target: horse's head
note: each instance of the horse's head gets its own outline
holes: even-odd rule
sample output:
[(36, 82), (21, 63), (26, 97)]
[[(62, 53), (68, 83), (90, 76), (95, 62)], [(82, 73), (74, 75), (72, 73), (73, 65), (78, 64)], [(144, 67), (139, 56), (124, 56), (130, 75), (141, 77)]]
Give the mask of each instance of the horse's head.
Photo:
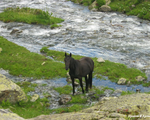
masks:
[(70, 55), (66, 55), (68, 54), (65, 52), (65, 56), (64, 60), (65, 64), (65, 69), (68, 70), (69, 68), (70, 63), (72, 54), (70, 52)]

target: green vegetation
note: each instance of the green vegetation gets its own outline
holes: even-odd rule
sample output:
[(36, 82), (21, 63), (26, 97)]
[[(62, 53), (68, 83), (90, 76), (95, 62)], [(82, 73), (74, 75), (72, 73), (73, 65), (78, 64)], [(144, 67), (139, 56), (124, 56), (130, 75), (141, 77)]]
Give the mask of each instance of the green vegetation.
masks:
[[(60, 61), (64, 61), (64, 52), (61, 52), (52, 50), (48, 50), (46, 46), (41, 49), (41, 53), (42, 51), (45, 55), (40, 55), (41, 54), (33, 53), (24, 48), (13, 43), (8, 41), (2, 37), (0, 37), (0, 45), (3, 50), (0, 54), (1, 55), (0, 60), (0, 68), (2, 68), (6, 70), (9, 70), (9, 73), (16, 76), (30, 77), (37, 78), (46, 78), (44, 79), (59, 77), (66, 77), (66, 70), (63, 68), (65, 67), (64, 63), (60, 62), (56, 62), (52, 60), (45, 57), (45, 56), (46, 55), (53, 57), (54, 60)], [(97, 62), (97, 58), (92, 58), (94, 62), (94, 75), (92, 75), (101, 79), (101, 75), (105, 76), (109, 76), (107, 77), (114, 82), (116, 82), (122, 77), (127, 79), (127, 83), (129, 81), (133, 84), (144, 84), (145, 86), (149, 86), (149, 83), (137, 82), (135, 78), (140, 75), (146, 79), (147, 79), (145, 73), (141, 72), (141, 71), (134, 68), (129, 68), (123, 64), (110, 62), (111, 61), (106, 60), (105, 63), (101, 63)], [(73, 58), (78, 59), (82, 58), (84, 56), (74, 55), (73, 54)]]
[[(0, 108), (5, 109), (9, 108), (11, 111), (26, 119), (35, 117), (41, 115), (48, 115), (54, 113), (60, 113), (71, 112), (75, 112), (83, 109), (88, 107), (87, 105), (79, 104), (72, 104), (73, 103), (80, 103), (80, 101), (85, 103), (84, 101), (86, 100), (81, 101), (80, 96), (74, 97), (72, 103), (71, 101), (70, 105), (71, 103), (72, 105), (59, 108), (55, 109), (51, 109), (47, 108), (50, 106), (49, 100), (46, 98), (51, 97), (49, 94), (45, 93), (45, 98), (39, 98), (37, 101), (33, 102), (30, 101), (31, 97), (27, 95), (28, 99), (28, 102), (26, 103), (22, 101), (19, 102), (15, 104), (12, 104), (8, 101), (2, 101), (2, 103), (0, 103)], [(29, 92), (28, 88), (33, 88), (37, 87), (37, 84), (32, 84), (29, 82), (18, 82), (17, 84), (23, 89), (26, 94)], [(70, 91), (69, 88), (68, 90)]]
[(71, 1), (76, 3), (81, 4), (85, 6), (89, 6), (95, 1), (98, 3), (95, 5), (97, 5), (96, 8), (98, 8), (105, 4), (106, 3), (105, 0), (70, 0)]
[[(138, 17), (146, 20), (150, 20), (150, 1), (148, 0), (111, 0), (111, 3), (108, 5), (111, 7), (112, 11), (116, 11), (124, 13), (128, 15), (133, 15), (138, 16)], [(105, 2), (106, 0), (70, 0), (70, 1), (81, 4), (87, 6), (89, 6), (95, 1), (97, 2), (96, 7), (96, 9), (100, 9), (98, 8), (105, 4), (107, 3)]]
[(57, 25), (57, 23), (60, 23), (64, 21), (63, 19), (54, 17), (52, 16), (52, 12), (50, 15), (47, 10), (46, 12), (39, 9), (26, 8), (22, 8), (16, 7), (18, 8), (7, 8), (3, 11), (5, 12), (0, 13), (0, 20), (6, 22), (22, 22), (30, 24), (38, 24), (47, 25), (51, 25), (51, 28), (58, 27), (62, 25)]
[[(147, 78), (145, 73), (140, 71), (140, 70), (133, 68), (128, 68), (126, 65), (118, 63), (114, 63), (107, 60), (106, 59), (105, 63), (101, 63), (97, 62), (97, 58), (92, 58), (94, 62), (94, 76), (98, 78), (102, 78), (102, 76), (100, 75), (107, 76), (109, 77), (107, 78), (114, 82), (116, 82), (120, 79), (118, 78), (126, 78), (128, 83), (129, 80), (131, 84), (142, 84), (149, 87), (150, 83), (138, 82), (135, 78), (140, 75), (146, 79), (147, 79)], [(55, 60), (60, 61), (64, 61), (64, 52), (57, 51), (57, 52), (53, 50), (48, 50), (48, 48), (47, 47), (43, 47), (40, 51), (48, 56), (54, 57), (52, 58)], [(84, 56), (74, 55), (73, 54), (73, 58), (78, 59), (82, 58)]]
[(122, 91), (121, 95), (127, 95), (134, 94), (136, 92), (128, 91)]
[(52, 60), (46, 58), (46, 57), (36, 53), (33, 53), (29, 51), (25, 48), (17, 45), (9, 41), (8, 41), (2, 37), (0, 37), (0, 46), (3, 50), (0, 54), (0, 68), (2, 68), (6, 70), (9, 70), (9, 73), (16, 76), (20, 76), (38, 78), (46, 78), (44, 79), (59, 77), (66, 77), (66, 72), (64, 68), (64, 64), (63, 63), (55, 62)]
[(138, 17), (143, 19), (150, 20), (150, 1), (148, 0), (111, 0), (111, 2), (110, 6), (113, 11), (117, 11), (125, 13), (128, 15), (133, 15), (138, 16)]

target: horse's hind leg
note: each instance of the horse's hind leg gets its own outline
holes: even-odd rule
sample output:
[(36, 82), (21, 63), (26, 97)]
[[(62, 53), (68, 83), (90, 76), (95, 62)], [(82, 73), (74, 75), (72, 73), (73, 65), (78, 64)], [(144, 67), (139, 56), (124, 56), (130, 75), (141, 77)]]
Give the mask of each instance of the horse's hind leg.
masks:
[(89, 75), (89, 79), (90, 89), (92, 88), (92, 71)]
[(79, 78), (81, 89), (82, 87), (82, 92), (84, 95), (84, 91), (82, 82), (82, 78), (83, 77)]
[(88, 90), (89, 78), (88, 80), (86, 75), (85, 77), (86, 87), (86, 92), (88, 92)]

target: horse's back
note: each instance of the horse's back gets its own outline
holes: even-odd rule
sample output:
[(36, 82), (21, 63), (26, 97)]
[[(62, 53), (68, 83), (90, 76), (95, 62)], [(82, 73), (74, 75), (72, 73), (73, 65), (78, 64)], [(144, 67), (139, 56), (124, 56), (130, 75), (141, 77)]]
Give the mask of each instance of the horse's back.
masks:
[(79, 60), (81, 63), (81, 64), (88, 65), (90, 68), (92, 72), (94, 68), (94, 63), (92, 59), (88, 57), (84, 57)]

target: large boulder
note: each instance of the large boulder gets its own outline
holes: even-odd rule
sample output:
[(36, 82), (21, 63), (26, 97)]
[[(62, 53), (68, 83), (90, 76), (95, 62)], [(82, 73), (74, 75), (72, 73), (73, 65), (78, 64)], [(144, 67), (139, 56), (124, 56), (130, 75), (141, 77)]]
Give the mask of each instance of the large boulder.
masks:
[(5, 101), (9, 100), (10, 103), (15, 103), (20, 101), (24, 101), (26, 102), (28, 100), (25, 94), (19, 86), (11, 81), (11, 80), (5, 77), (4, 75), (0, 74), (0, 101), (1, 103), (4, 99)]
[(13, 113), (10, 111), (6, 109), (0, 109), (0, 120), (25, 120), (25, 119), (21, 117), (14, 113)]

